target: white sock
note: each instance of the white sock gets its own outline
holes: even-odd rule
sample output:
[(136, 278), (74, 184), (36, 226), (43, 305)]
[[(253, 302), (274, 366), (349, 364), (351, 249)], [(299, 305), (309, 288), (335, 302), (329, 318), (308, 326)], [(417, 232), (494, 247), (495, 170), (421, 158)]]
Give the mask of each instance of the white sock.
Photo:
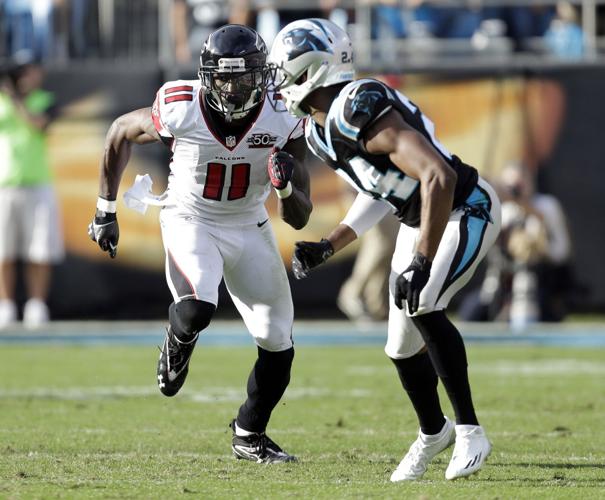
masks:
[(241, 428), (237, 423), (237, 420), (235, 423), (235, 432), (237, 436), (245, 437), (257, 433), (251, 432)]

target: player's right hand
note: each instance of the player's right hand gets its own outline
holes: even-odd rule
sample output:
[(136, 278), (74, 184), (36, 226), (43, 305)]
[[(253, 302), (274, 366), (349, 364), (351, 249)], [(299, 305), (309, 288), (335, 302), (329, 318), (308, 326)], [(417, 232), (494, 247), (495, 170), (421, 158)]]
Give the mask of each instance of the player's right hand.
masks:
[(119, 228), (116, 214), (97, 210), (97, 211), (93, 220), (88, 227), (88, 233), (91, 239), (97, 242), (100, 248), (104, 251), (108, 252), (111, 258), (115, 258), (117, 253), (117, 249), (119, 237)]
[(281, 190), (286, 188), (293, 175), (296, 160), (292, 155), (287, 152), (274, 147), (269, 157), (268, 164), (268, 173), (272, 184), (275, 189)]
[(292, 270), (296, 279), (301, 279), (307, 277), (310, 270), (315, 267), (323, 263), (334, 254), (334, 249), (329, 240), (324, 238), (319, 242), (313, 242), (299, 241), (295, 243), (295, 248), (292, 260)]

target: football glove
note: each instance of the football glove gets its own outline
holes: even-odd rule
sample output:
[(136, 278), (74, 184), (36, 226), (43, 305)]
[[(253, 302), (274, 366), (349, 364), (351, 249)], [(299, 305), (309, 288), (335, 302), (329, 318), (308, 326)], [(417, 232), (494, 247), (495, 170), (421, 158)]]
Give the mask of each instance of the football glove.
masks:
[(315, 267), (323, 263), (335, 253), (332, 244), (327, 239), (323, 238), (320, 242), (312, 242), (300, 241), (295, 243), (295, 248), (292, 260), (292, 269), (296, 279), (301, 279), (307, 277), (310, 270)]
[[(419, 304), (419, 297), (421, 292), (429, 280), (431, 267), (431, 262), (421, 254), (417, 253), (414, 257), (411, 264), (397, 277), (395, 284), (394, 302), (399, 309), (403, 309), (403, 301), (406, 300), (409, 314), (413, 314), (418, 310)], [(407, 277), (403, 276), (407, 274)]]
[(104, 251), (108, 252), (111, 258), (115, 258), (117, 253), (117, 248), (119, 237), (119, 228), (116, 214), (97, 210), (97, 211), (93, 220), (88, 227), (88, 233), (91, 239), (97, 242), (100, 248)]
[(292, 155), (285, 151), (280, 150), (277, 148), (273, 148), (268, 161), (268, 172), (271, 183), (275, 189), (282, 190), (286, 188), (293, 175), (296, 160)]

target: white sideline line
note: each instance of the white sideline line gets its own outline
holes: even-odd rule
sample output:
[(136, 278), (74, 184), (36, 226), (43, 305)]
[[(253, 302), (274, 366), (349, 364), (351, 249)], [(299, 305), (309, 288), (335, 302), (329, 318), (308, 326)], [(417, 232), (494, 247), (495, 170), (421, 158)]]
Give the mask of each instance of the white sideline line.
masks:
[(486, 363), (476, 362), (469, 363), (469, 372), (490, 375), (536, 376), (534, 375), (565, 375), (569, 376), (580, 375), (605, 375), (605, 364), (591, 361), (582, 361), (567, 359), (542, 359), (527, 362), (499, 361)]
[[(538, 360), (520, 362), (512, 360), (504, 360), (485, 362), (470, 361), (469, 366), (470, 374), (499, 375), (509, 375), (521, 377), (540, 375), (574, 376), (579, 375), (605, 375), (605, 363), (590, 361), (579, 361), (568, 359), (542, 359)], [(385, 362), (385, 366), (359, 366), (348, 368), (345, 373), (352, 375), (365, 376), (371, 376), (393, 372), (393, 367)]]
[[(40, 387), (22, 390), (0, 389), (0, 399), (21, 398), (56, 399), (61, 400), (85, 400), (107, 398), (162, 396), (156, 386), (113, 386), (111, 387), (84, 387), (54, 388)], [(197, 391), (183, 391), (179, 398), (201, 403), (210, 403), (240, 401), (245, 399), (245, 390), (241, 387), (215, 387), (210, 390), (201, 392)], [(344, 391), (333, 391), (329, 389), (313, 387), (298, 388), (294, 387), (287, 390), (285, 398), (291, 400), (318, 397), (349, 398), (364, 398), (372, 395), (372, 391), (363, 389), (351, 389)]]

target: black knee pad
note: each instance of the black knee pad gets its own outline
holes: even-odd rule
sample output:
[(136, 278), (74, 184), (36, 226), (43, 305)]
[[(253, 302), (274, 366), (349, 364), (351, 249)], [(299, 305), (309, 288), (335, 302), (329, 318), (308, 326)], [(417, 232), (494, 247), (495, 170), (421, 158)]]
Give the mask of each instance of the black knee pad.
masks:
[(197, 300), (184, 300), (177, 303), (172, 303), (169, 308), (169, 320), (172, 327), (177, 335), (192, 336), (204, 329), (209, 325), (215, 310), (216, 306), (208, 302)]

